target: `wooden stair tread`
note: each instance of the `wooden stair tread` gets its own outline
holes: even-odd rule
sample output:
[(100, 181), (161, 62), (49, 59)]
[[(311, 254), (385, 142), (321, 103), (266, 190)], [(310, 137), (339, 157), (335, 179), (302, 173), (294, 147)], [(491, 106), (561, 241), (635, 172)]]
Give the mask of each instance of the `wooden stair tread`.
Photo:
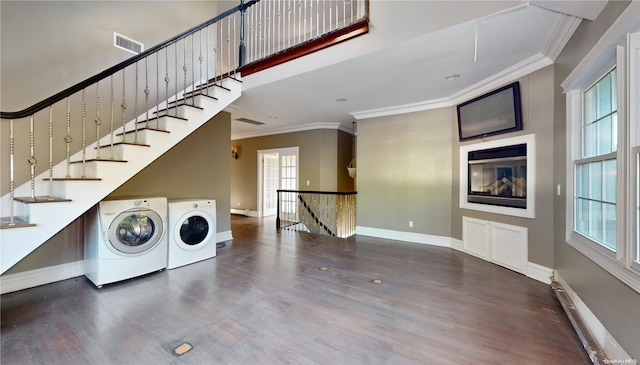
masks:
[[(188, 121), (188, 119), (186, 118), (176, 116), (167, 114), (162, 114), (158, 116), (159, 118), (166, 117), (177, 119), (185, 121)], [(166, 109), (165, 109), (161, 111), (166, 111)]]
[[(84, 162), (113, 162), (124, 163), (129, 162), (126, 160), (106, 159), (104, 158), (95, 158), (93, 159), (86, 159)], [(70, 164), (74, 164), (81, 163), (84, 161), (80, 160), (77, 160), (79, 161), (71, 161)], [(47, 178), (43, 180), (48, 180), (48, 178)]]
[(34, 199), (30, 197), (15, 197), (14, 200), (25, 204), (51, 203), (62, 202), (68, 202), (72, 201), (70, 199), (45, 196), (37, 196), (34, 201)]
[[(204, 110), (204, 108), (194, 104), (192, 104), (187, 101), (184, 100), (186, 99), (180, 99), (178, 105), (176, 106), (186, 106), (202, 110)], [(171, 102), (174, 104), (175, 104), (175, 102)]]
[[(83, 177), (77, 178), (69, 177), (65, 177), (63, 178), (54, 178), (51, 180), (56, 181), (102, 181), (102, 179), (100, 178), (86, 178), (88, 177), (81, 178)], [(43, 179), (45, 180), (49, 180), (48, 177), (47, 179)]]
[(11, 223), (11, 218), (9, 217), (1, 217), (0, 220), (0, 229), (10, 229), (17, 228), (32, 227), (37, 225), (30, 223), (22, 219), (15, 217), (14, 216), (13, 223)]
[[(205, 88), (213, 87), (217, 87), (227, 91), (231, 91), (231, 89), (216, 83), (217, 82), (211, 82), (204, 85), (198, 87), (196, 90), (201, 90)], [(242, 81), (235, 79), (236, 81), (241, 82), (243, 82)]]
[[(209, 95), (202, 93), (201, 89), (195, 91), (195, 93), (193, 92), (186, 93), (185, 95), (186, 96), (179, 100), (182, 100), (192, 98), (196, 96), (201, 96), (210, 98), (214, 100), (218, 100), (218, 98), (212, 95)], [(176, 102), (171, 102), (174, 103)]]
[[(160, 132), (165, 133), (172, 133), (168, 130), (161, 129), (149, 127), (140, 127), (139, 129), (138, 127), (138, 132), (145, 130)], [(135, 133), (135, 130), (131, 130), (126, 132), (125, 133), (128, 134)], [(115, 135), (118, 136), (122, 136), (123, 134), (123, 133), (119, 133)], [(147, 122), (143, 122), (141, 123), (145, 123)]]
[[(147, 144), (128, 142), (115, 142), (114, 141), (113, 146), (120, 145), (131, 145), (145, 147), (151, 147), (151, 146)], [(108, 145), (103, 145), (99, 147), (101, 148), (107, 148), (111, 147), (111, 144), (106, 144)]]

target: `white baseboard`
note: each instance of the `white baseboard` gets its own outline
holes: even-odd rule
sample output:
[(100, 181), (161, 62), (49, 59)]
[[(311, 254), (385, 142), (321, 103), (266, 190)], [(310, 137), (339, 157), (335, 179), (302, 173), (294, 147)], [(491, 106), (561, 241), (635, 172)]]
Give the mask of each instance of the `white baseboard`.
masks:
[(546, 284), (551, 284), (552, 278), (554, 275), (554, 270), (532, 262), (528, 262), (527, 267), (527, 271), (526, 276), (528, 277)]
[(401, 241), (414, 243), (425, 244), (442, 247), (453, 247), (453, 239), (448, 237), (430, 235), (411, 232), (407, 232), (390, 230), (367, 227), (360, 226), (356, 226), (356, 234), (360, 235)]
[(244, 215), (244, 216), (257, 218), (259, 217), (259, 213), (258, 211), (254, 211), (247, 209), (233, 209), (233, 208), (229, 210), (231, 214)]
[(219, 232), (216, 233), (216, 243), (218, 243), (228, 241), (233, 239), (232, 232), (230, 229), (229, 231)]
[(84, 275), (84, 260), (78, 261), (42, 268), (11, 274), (0, 276), (0, 294), (8, 293), (34, 287), (68, 279)]
[(451, 238), (451, 248), (452, 248), (459, 251), (464, 251), (464, 244), (462, 240)]
[(607, 357), (611, 360), (610, 364), (617, 363), (627, 363), (623, 361), (631, 360), (631, 358), (593, 313), (575, 292), (557, 272), (555, 272), (555, 279), (562, 287), (565, 292), (571, 300), (576, 310), (582, 321), (586, 326), (593, 337), (597, 341)]
[[(414, 243), (424, 244), (441, 247), (447, 247), (484, 259), (469, 252), (465, 251), (463, 242), (455, 238), (408, 232), (390, 230), (360, 226), (356, 226), (356, 235), (370, 236), (378, 238), (395, 240)], [(553, 276), (553, 270), (548, 268), (528, 261), (526, 276), (533, 279), (548, 284), (552, 283), (550, 277)]]
[[(51, 266), (22, 272), (0, 276), (0, 294), (8, 293), (35, 287), (84, 275), (85, 273), (84, 264), (83, 260)], [(230, 231), (218, 232), (216, 235), (216, 243), (232, 240), (233, 238), (231, 229)]]

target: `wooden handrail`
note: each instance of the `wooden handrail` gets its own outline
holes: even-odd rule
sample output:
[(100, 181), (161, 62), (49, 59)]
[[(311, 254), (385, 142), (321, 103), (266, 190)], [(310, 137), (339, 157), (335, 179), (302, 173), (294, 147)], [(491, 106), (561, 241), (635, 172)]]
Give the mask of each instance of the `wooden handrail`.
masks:
[(0, 119), (18, 119), (27, 117), (76, 93), (106, 78), (127, 67), (168, 46), (201, 30), (238, 11), (244, 11), (261, 0), (250, 0), (228, 10), (207, 21), (200, 24), (165, 41), (151, 48), (95, 75), (64, 90), (31, 106), (16, 112), (4, 112), (0, 111)]
[(300, 193), (309, 193), (316, 194), (335, 195), (354, 195), (358, 193), (356, 192), (338, 192), (322, 191), (302, 190), (277, 189), (279, 190), (275, 190), (279, 193), (281, 192)]
[(361, 35), (367, 34), (369, 30), (369, 21), (368, 16), (363, 19), (351, 25), (328, 33), (319, 38), (312, 39), (283, 51), (274, 54), (266, 58), (255, 61), (240, 67), (240, 72), (245, 76), (267, 69), (329, 47), (351, 39)]

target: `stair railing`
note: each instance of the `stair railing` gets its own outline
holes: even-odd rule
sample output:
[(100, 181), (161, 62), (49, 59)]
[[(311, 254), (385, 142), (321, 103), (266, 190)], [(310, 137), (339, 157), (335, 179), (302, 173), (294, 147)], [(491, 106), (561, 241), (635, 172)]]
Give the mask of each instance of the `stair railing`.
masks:
[(312, 233), (344, 238), (350, 237), (355, 234), (356, 214), (356, 192), (334, 192), (279, 189), (278, 194), (276, 224), (276, 229), (285, 229), (306, 231)]
[[(242, 44), (238, 30), (246, 9), (256, 4), (259, 0), (251, 0), (226, 11), (213, 18), (23, 110), (15, 112), (0, 112), (4, 136), (8, 135), (9, 151), (1, 156), (2, 175), (10, 178), (2, 180), (3, 212), (8, 210), (11, 217), (3, 218), (2, 229), (27, 224), (17, 221), (14, 212), (14, 200), (28, 203), (62, 201), (66, 199), (56, 197), (53, 182), (57, 180), (97, 180), (86, 167), (89, 160), (123, 162), (116, 147), (120, 144), (143, 144), (139, 139), (139, 132), (144, 129), (162, 129), (159, 119), (163, 116), (180, 118), (178, 106), (193, 105), (197, 94), (213, 98), (212, 88), (222, 87), (222, 79), (228, 77), (234, 78), (242, 64), (236, 47)], [(15, 197), (16, 185), (30, 181), (30, 193), (23, 197)], [(37, 181), (35, 177), (49, 169), (49, 176), (45, 185)], [(81, 161), (72, 161), (71, 156), (81, 150)], [(98, 147), (90, 150), (86, 147), (95, 142)], [(48, 160), (48, 164), (38, 164), (43, 160)], [(5, 138), (1, 145), (8, 145)]]
[[(2, 212), (10, 211), (11, 217), (2, 219), (1, 228), (18, 226), (14, 213), (14, 200), (28, 203), (62, 201), (66, 199), (55, 197), (54, 180), (100, 180), (86, 167), (89, 160), (123, 162), (116, 146), (123, 144), (143, 144), (139, 139), (139, 132), (144, 129), (162, 130), (161, 116), (181, 118), (178, 106), (193, 105), (196, 95), (215, 98), (210, 90), (217, 87), (222, 88), (222, 79), (256, 71), (342, 41), (368, 31), (368, 26), (362, 26), (363, 21), (368, 24), (368, 0), (241, 0), (240, 4), (201, 24), (31, 106), (16, 112), (0, 112), (1, 125), (3, 137), (0, 146), (10, 145), (8, 153), (0, 153), (0, 164), (3, 178), (0, 184)], [(15, 188), (30, 181), (29, 197), (14, 197)], [(48, 178), (45, 184), (35, 181), (36, 176), (48, 170)], [(71, 161), (71, 156), (81, 151), (81, 161)], [(48, 159), (48, 167), (37, 162), (44, 159)], [(89, 150), (87, 146), (95, 143), (97, 148)], [(326, 37), (330, 40), (324, 43), (319, 42)], [(296, 51), (288, 55), (292, 48)]]

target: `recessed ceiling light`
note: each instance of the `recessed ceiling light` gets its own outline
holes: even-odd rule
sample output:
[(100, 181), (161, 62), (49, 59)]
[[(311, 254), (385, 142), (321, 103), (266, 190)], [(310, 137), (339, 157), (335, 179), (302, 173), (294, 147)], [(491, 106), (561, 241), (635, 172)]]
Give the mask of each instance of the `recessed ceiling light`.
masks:
[(448, 76), (445, 79), (449, 81), (452, 81), (460, 78), (462, 76), (458, 74), (453, 74)]
[(345, 102), (348, 100), (345, 98), (340, 98), (335, 100), (337, 101), (335, 102)]

